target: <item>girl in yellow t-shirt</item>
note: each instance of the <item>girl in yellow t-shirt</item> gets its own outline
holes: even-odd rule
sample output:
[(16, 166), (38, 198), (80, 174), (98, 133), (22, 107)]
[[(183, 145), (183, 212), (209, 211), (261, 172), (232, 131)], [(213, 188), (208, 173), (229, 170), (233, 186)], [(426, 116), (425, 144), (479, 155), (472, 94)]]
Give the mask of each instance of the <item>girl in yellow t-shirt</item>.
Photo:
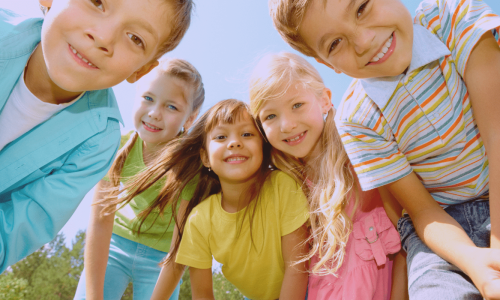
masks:
[[(160, 271), (158, 265), (169, 250), (174, 229), (174, 223), (170, 222), (173, 211), (168, 208), (162, 212), (166, 217), (158, 218), (159, 210), (147, 218), (138, 219), (140, 212), (148, 207), (157, 196), (163, 180), (142, 193), (137, 195), (124, 205), (117, 205), (120, 184), (127, 184), (130, 178), (148, 167), (166, 143), (174, 139), (187, 129), (195, 119), (204, 100), (204, 91), (201, 75), (189, 62), (179, 59), (168, 59), (160, 62), (159, 66), (138, 81), (134, 111), (134, 125), (136, 130), (118, 154), (107, 177), (100, 181), (97, 186), (90, 220), (86, 241), (84, 268), (74, 299), (120, 299), (130, 281), (133, 285), (134, 299), (150, 299)], [(188, 200), (192, 196), (192, 184), (181, 194), (181, 199)], [(179, 281), (173, 283), (177, 288), (171, 299), (178, 299)], [(179, 201), (185, 206), (188, 201)]]
[[(167, 175), (167, 182), (158, 201), (154, 202), (149, 211), (164, 207), (177, 197), (189, 181), (199, 175), (198, 184), (182, 218), (177, 221), (181, 238), (177, 239), (167, 259), (167, 263), (175, 259), (176, 263), (189, 266), (193, 299), (214, 299), (212, 287), (212, 258), (221, 263), (224, 276), (231, 282), (249, 299), (305, 299), (308, 275), (306, 263), (297, 263), (308, 251), (306, 225), (308, 218), (307, 200), (299, 185), (291, 177), (280, 171), (272, 171), (268, 144), (263, 138), (245, 103), (231, 99), (219, 102), (205, 113), (179, 143), (169, 145), (155, 163), (155, 167), (144, 172), (135, 179), (135, 184), (128, 186), (129, 197), (149, 187), (158, 179)], [(173, 289), (170, 279), (180, 276), (173, 268), (163, 267), (152, 299), (164, 299), (170, 296)]]

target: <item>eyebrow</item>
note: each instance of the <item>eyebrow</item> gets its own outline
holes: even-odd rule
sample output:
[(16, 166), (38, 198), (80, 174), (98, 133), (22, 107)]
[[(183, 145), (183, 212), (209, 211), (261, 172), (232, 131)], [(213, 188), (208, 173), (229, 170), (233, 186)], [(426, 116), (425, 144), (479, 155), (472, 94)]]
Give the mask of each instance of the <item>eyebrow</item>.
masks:
[(152, 26), (151, 25), (151, 24), (146, 21), (142, 19), (138, 19), (137, 21), (141, 27), (143, 27), (155, 40), (156, 42), (158, 39), (157, 35), (155, 35), (155, 31), (154, 31)]
[(345, 12), (346, 14), (350, 13), (355, 6), (355, 5), (357, 1), (358, 0), (350, 0), (350, 1), (347, 7), (346, 8)]

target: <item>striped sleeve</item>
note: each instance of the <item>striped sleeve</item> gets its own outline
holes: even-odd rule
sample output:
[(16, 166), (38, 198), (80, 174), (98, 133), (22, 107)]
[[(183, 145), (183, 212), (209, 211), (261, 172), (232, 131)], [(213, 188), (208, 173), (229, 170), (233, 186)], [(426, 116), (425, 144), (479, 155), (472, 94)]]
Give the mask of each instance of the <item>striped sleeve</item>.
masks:
[(481, 0), (427, 0), (422, 2), (416, 12), (415, 23), (420, 24), (428, 29), (439, 37), (447, 46), (451, 52), (459, 73), (463, 78), (468, 60), (473, 49), (481, 37), (488, 31), (492, 32), (498, 43), (499, 41), (500, 18), (486, 3)]
[(356, 85), (356, 89), (352, 86), (347, 92), (336, 115), (336, 125), (349, 158), (357, 174), (362, 190), (367, 191), (396, 181), (410, 174), (412, 169), (404, 154), (400, 150), (392, 132), (392, 130), (379, 109), (374, 102), (370, 100), (360, 85)]

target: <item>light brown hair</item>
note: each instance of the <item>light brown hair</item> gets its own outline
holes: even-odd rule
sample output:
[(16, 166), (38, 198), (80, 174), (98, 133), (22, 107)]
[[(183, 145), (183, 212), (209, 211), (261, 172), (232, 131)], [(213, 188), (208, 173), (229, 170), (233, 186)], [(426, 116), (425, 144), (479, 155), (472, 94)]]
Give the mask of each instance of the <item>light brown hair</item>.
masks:
[[(308, 198), (312, 233), (310, 240), (312, 247), (308, 255), (302, 261), (306, 261), (318, 253), (319, 261), (313, 268), (313, 273), (320, 274), (334, 274), (342, 264), (345, 256), (345, 249), (352, 226), (351, 218), (347, 214), (345, 209), (352, 192), (356, 200), (357, 181), (339, 134), (338, 134), (333, 117), (335, 112), (333, 107), (329, 112), (320, 138), (318, 142), (322, 152), (318, 157), (310, 159), (307, 165), (287, 154), (274, 148), (271, 151), (272, 161), (277, 168), (285, 172), (302, 184)], [(266, 101), (272, 101), (284, 94), (291, 85), (298, 84), (311, 91), (319, 98), (323, 92), (325, 86), (321, 77), (316, 69), (303, 58), (295, 54), (284, 52), (265, 56), (256, 66), (250, 81), (250, 104), (253, 114), (260, 126), (259, 112)], [(308, 180), (307, 173), (316, 173), (315, 178), (310, 178), (313, 183), (310, 187), (304, 183)]]
[(171, 28), (171, 30), (165, 42), (160, 46), (157, 54), (156, 59), (160, 57), (164, 54), (173, 50), (177, 47), (187, 31), (190, 25), (192, 11), (194, 7), (194, 4), (192, 0), (168, 0), (166, 4), (170, 6), (173, 11), (173, 17), (168, 23)]
[[(198, 114), (205, 99), (205, 93), (202, 78), (197, 69), (191, 64), (185, 60), (174, 58), (168, 58), (160, 61), (159, 65), (151, 72), (158, 72), (158, 76), (171, 76), (179, 79), (183, 81), (187, 90), (184, 95), (191, 99), (186, 99), (190, 105), (190, 114)], [(137, 132), (133, 132), (131, 136), (127, 142), (119, 151), (116, 158), (108, 172), (108, 176), (113, 186), (117, 187), (120, 185), (121, 173), (126, 160), (136, 141), (138, 136)], [(138, 84), (140, 84), (144, 80), (149, 77), (139, 79)]]
[(317, 57), (317, 55), (313, 49), (307, 45), (299, 33), (299, 29), (307, 9), (311, 1), (309, 0), (269, 0), (268, 4), (270, 13), (274, 26), (284, 41), (290, 45), (291, 47), (305, 55), (313, 57)]
[[(221, 192), (221, 186), (217, 175), (203, 166), (200, 152), (203, 148), (206, 152), (206, 142), (208, 133), (219, 124), (233, 124), (245, 114), (251, 115), (248, 105), (241, 101), (230, 99), (218, 102), (200, 117), (189, 132), (180, 138), (167, 144), (150, 168), (135, 176), (125, 188), (126, 194), (123, 198), (116, 197), (121, 191), (116, 189), (113, 197), (109, 197), (101, 202), (106, 206), (103, 213), (111, 213), (119, 209), (128, 203), (137, 195), (145, 191), (162, 178), (167, 179), (158, 196), (149, 207), (139, 214), (141, 221), (137, 230), (139, 234), (143, 222), (153, 210), (159, 210), (161, 217), (166, 207), (170, 206), (173, 212), (170, 223), (173, 219), (179, 230), (179, 237), (174, 243), (174, 248), (162, 263), (165, 264), (175, 256), (179, 247), (187, 217), (196, 205), (209, 196)], [(251, 225), (260, 193), (261, 188), (271, 172), (270, 163), (270, 145), (263, 141), (263, 161), (252, 185), (249, 190), (242, 192), (240, 203), (249, 203), (242, 218), (249, 215)], [(193, 180), (197, 183), (194, 193), (183, 216), (178, 221), (177, 214), (177, 204), (181, 193), (188, 184), (192, 184)]]

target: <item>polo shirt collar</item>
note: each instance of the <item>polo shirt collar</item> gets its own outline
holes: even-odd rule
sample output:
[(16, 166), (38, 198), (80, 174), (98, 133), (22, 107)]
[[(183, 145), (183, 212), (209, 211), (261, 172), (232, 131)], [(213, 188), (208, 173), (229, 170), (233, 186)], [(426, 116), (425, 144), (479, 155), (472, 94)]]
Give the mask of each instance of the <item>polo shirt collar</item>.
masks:
[[(446, 46), (440, 39), (422, 26), (414, 23), (413, 28), (413, 34), (412, 57), (407, 73), (408, 74), (415, 70), (440, 58), (452, 54)], [(383, 108), (387, 103), (393, 94), (399, 82), (404, 77), (404, 73), (399, 75), (388, 77), (381, 77), (361, 79), (360, 82), (368, 96), (377, 104), (379, 108)]]

